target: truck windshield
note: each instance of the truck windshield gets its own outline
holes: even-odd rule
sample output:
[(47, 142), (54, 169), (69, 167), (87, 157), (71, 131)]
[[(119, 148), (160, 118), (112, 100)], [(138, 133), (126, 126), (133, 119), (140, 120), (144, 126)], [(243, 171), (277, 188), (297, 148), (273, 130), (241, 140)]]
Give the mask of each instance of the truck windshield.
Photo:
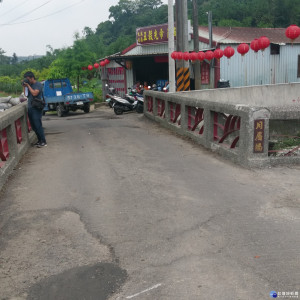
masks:
[(61, 87), (61, 82), (54, 82), (54, 88), (57, 89), (61, 89), (62, 85)]

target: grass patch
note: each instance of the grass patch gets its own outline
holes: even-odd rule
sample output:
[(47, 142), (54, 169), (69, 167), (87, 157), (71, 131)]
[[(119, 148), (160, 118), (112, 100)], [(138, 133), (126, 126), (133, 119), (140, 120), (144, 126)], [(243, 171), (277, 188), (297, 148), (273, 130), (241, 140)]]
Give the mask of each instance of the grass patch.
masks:
[(21, 94), (9, 93), (1, 91), (0, 92), (0, 97), (5, 97), (12, 96), (13, 98), (21, 96), (19, 95)]
[(300, 146), (300, 132), (296, 135), (298, 136), (289, 137), (287, 136), (279, 137), (278, 136), (276, 140), (270, 140), (269, 145), (269, 150), (277, 151), (275, 153), (271, 154), (276, 156), (278, 152), (283, 151), (290, 151)]
[(293, 147), (296, 147), (300, 145), (300, 136), (298, 137), (288, 138), (283, 138), (276, 143), (275, 144), (273, 148), (275, 149), (273, 150), (280, 150)]

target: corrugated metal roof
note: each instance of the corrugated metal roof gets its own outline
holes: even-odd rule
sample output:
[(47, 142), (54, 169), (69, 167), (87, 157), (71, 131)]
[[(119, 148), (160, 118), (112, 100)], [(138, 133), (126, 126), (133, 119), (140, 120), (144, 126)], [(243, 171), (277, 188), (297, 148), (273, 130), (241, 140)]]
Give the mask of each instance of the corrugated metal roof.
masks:
[[(266, 36), (270, 39), (271, 43), (278, 44), (286, 44), (292, 42), (285, 36), (285, 32), (286, 28), (261, 28), (239, 27), (213, 27), (213, 40), (218, 43), (221, 44), (249, 43), (254, 39), (262, 36)], [(208, 28), (204, 26), (199, 26), (199, 36), (205, 39), (209, 38)], [(294, 43), (300, 44), (300, 38), (297, 38)]]
[(126, 49), (121, 52), (111, 55), (107, 58), (112, 59), (119, 59), (131, 57), (147, 56), (156, 55), (167, 55), (168, 53), (168, 44), (158, 44), (143, 46), (139, 46), (135, 43)]
[(168, 52), (168, 44), (166, 43), (164, 44), (159, 44), (144, 46), (137, 46), (126, 53), (126, 56), (145, 55), (152, 55), (163, 54), (167, 54)]
[[(164, 43), (162, 44), (144, 45), (142, 46), (135, 44), (132, 45), (126, 49), (119, 53), (114, 54), (109, 56), (108, 58), (111, 59), (116, 58), (120, 58), (145, 56), (162, 55), (168, 55), (168, 43)], [(191, 40), (189, 43), (189, 48), (191, 52), (193, 49), (193, 43)]]

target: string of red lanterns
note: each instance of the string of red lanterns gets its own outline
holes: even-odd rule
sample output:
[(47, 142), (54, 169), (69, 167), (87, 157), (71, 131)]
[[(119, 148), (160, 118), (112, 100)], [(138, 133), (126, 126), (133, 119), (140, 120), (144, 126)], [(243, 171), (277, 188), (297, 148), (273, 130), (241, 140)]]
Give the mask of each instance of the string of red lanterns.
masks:
[(185, 53), (175, 51), (171, 53), (171, 58), (175, 60), (183, 60), (187, 61), (189, 60), (194, 61), (198, 60), (202, 62), (203, 61), (206, 59), (206, 60), (210, 61), (214, 58), (220, 59), (224, 56), (223, 50), (219, 49), (218, 49), (214, 51), (215, 52), (209, 50), (205, 52), (201, 51), (197, 53), (195, 52), (190, 53), (188, 52), (183, 52)]
[(102, 67), (103, 67), (111, 62), (107, 59), (104, 59), (106, 60), (100, 62), (100, 64), (98, 63), (94, 63), (94, 65), (88, 65), (88, 67), (83, 67), (80, 69), (85, 70), (90, 70), (90, 71), (94, 69), (94, 68), (97, 69), (101, 66)]

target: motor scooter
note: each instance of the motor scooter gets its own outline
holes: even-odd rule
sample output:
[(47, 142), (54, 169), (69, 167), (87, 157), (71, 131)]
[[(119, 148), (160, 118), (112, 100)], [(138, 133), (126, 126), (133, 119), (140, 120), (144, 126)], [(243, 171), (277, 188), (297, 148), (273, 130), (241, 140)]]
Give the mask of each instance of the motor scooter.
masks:
[(136, 93), (136, 90), (129, 88), (130, 91), (129, 94), (126, 94), (125, 99), (120, 97), (114, 97), (114, 101), (113, 108), (116, 115), (120, 115), (124, 113), (125, 112), (134, 111), (134, 110), (139, 113), (143, 113), (144, 105), (144, 100), (143, 96)]

